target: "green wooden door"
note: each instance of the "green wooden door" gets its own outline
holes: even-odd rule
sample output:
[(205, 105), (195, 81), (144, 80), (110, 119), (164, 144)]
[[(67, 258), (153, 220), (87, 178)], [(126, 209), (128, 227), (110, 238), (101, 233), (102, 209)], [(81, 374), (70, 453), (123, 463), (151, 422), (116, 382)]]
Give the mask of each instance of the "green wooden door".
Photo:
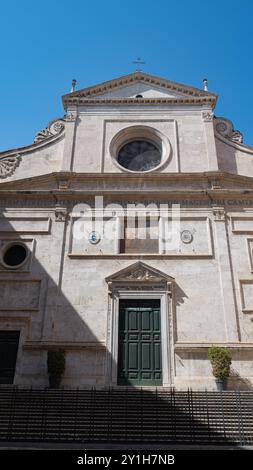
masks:
[(18, 331), (6, 331), (2, 330), (4, 331), (0, 331), (0, 384), (12, 384), (14, 379), (16, 363), (20, 332)]
[(118, 385), (162, 385), (161, 337), (160, 304), (160, 300), (120, 300), (119, 313), (119, 328)]

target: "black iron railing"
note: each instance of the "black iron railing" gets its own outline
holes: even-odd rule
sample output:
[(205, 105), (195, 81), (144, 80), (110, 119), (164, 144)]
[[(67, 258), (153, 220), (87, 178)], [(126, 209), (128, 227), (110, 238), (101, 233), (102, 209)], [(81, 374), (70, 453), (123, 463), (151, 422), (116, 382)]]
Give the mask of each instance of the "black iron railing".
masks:
[(253, 391), (228, 391), (224, 392), (198, 391), (176, 391), (172, 389), (158, 389), (154, 390), (127, 388), (123, 387), (103, 390), (70, 390), (62, 389), (56, 390), (44, 389), (0, 388), (0, 440), (5, 441), (101, 442), (146, 442), (204, 444), (212, 443), (223, 444), (253, 445)]

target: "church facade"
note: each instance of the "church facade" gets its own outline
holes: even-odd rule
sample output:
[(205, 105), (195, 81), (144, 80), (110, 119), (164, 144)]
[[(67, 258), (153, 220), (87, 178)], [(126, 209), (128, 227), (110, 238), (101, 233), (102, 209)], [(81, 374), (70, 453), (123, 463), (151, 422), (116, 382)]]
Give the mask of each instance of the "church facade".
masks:
[(77, 90), (63, 96), (64, 116), (49, 123), (48, 127), (38, 132), (32, 145), (0, 153), (0, 387), (8, 384), (39, 387), (48, 387), (47, 351), (65, 350), (66, 366), (62, 382), (63, 387), (86, 387), (129, 386), (213, 389), (215, 384), (207, 354), (209, 346), (216, 345), (229, 348), (232, 354), (232, 371), (229, 383), (230, 389), (249, 388), (253, 383), (253, 149), (243, 144), (242, 134), (234, 129), (231, 121), (214, 115), (217, 96), (210, 92), (173, 82), (141, 72), (137, 72), (88, 88)]

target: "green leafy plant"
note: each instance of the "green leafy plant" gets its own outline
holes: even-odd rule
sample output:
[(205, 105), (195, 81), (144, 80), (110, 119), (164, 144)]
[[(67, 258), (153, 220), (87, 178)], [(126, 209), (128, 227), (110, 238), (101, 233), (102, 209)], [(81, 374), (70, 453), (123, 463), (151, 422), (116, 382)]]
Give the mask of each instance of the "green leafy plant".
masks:
[(208, 349), (208, 357), (211, 363), (214, 377), (218, 379), (224, 380), (228, 378), (230, 374), (230, 368), (232, 360), (231, 352), (226, 348), (224, 347), (212, 346), (212, 347)]
[(58, 378), (57, 383), (59, 383), (62, 376), (65, 370), (65, 351), (61, 350), (50, 350), (52, 351), (48, 351), (47, 358), (47, 365), (49, 377)]

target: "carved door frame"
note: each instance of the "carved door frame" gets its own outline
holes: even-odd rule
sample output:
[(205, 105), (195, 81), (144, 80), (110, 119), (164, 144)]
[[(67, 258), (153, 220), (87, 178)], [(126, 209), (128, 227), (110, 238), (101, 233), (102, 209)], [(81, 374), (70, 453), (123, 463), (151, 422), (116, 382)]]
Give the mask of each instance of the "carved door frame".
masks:
[(108, 305), (107, 328), (107, 335), (106, 380), (106, 386), (117, 386), (118, 370), (118, 347), (119, 325), (119, 300), (159, 299), (161, 312), (161, 343), (163, 387), (169, 387), (173, 386), (173, 359), (173, 305), (174, 279), (167, 275), (163, 275), (158, 271), (140, 262), (127, 269), (106, 279), (108, 283)]

